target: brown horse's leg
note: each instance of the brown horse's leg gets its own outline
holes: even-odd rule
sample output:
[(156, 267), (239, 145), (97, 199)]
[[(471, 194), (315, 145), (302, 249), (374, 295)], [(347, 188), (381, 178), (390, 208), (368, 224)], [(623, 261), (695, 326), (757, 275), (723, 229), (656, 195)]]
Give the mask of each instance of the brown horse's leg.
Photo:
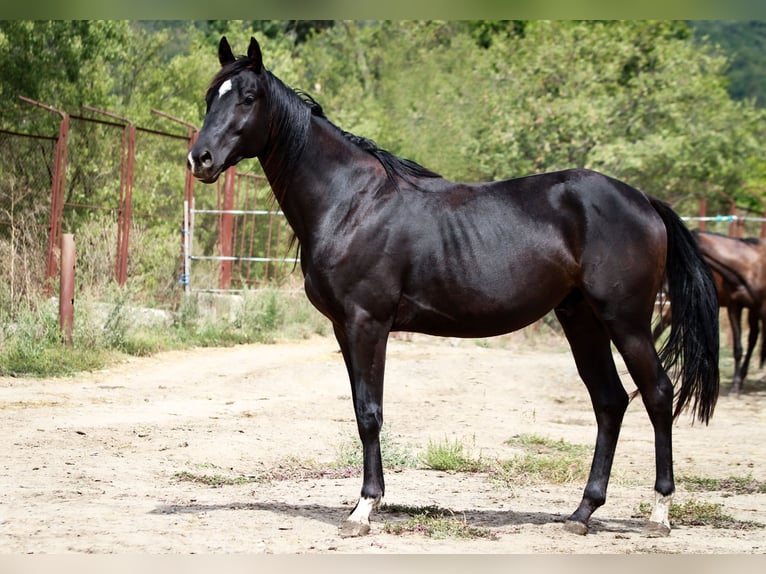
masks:
[(350, 515), (340, 526), (340, 535), (345, 537), (366, 535), (370, 529), (369, 515), (378, 505), (385, 491), (380, 446), (380, 433), (383, 421), (382, 406), (385, 356), (388, 332), (375, 325), (354, 325), (346, 329), (335, 326), (335, 334), (340, 346), (349, 375), (358, 430), (363, 449), (363, 483), (359, 501)]
[(742, 357), (741, 332), (741, 317), (742, 307), (731, 303), (727, 308), (727, 312), (731, 328), (734, 362), (734, 373), (731, 387), (731, 391), (735, 393), (739, 393), (744, 379)]
[(607, 332), (592, 310), (579, 294), (573, 294), (563, 305), (556, 309), (556, 313), (570, 344), (579, 373), (589, 392), (597, 422), (597, 439), (590, 472), (581, 503), (565, 524), (567, 530), (580, 534), (587, 534), (590, 515), (604, 503), (616, 446), (624, 414), (628, 404), (628, 396), (622, 386), (614, 362)]
[(749, 364), (758, 339), (761, 317), (759, 311), (751, 308), (748, 311), (748, 322), (749, 326), (748, 343), (747, 349), (742, 364), (741, 371), (741, 375), (738, 388), (731, 390), (737, 393), (741, 392), (742, 389), (749, 370)]

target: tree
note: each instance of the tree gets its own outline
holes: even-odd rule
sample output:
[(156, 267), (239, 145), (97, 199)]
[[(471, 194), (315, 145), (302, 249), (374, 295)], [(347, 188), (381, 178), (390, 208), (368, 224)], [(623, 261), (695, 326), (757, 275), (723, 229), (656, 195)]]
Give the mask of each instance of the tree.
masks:
[(751, 158), (761, 155), (762, 143), (757, 136), (763, 117), (749, 102), (732, 102), (726, 91), (726, 60), (707, 46), (695, 43), (684, 22), (622, 21), (597, 22), (532, 21), (494, 33), (460, 22), (393, 22), (338, 25), (307, 41), (300, 51), (306, 64), (306, 85), (315, 87), (329, 117), (347, 130), (364, 135), (451, 178), (462, 180), (497, 179), (568, 167), (590, 167), (621, 178), (653, 194), (674, 201), (709, 194), (718, 199), (717, 190), (732, 194), (742, 187)]

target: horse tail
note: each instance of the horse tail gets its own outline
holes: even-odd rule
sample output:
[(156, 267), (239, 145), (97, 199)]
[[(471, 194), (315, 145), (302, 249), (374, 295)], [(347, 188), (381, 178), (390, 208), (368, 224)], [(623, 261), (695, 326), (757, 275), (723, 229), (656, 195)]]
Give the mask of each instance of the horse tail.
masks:
[(682, 381), (676, 392), (676, 403), (673, 415), (674, 420), (693, 401), (692, 409), (699, 421), (707, 424), (713, 413), (719, 392), (719, 338), (718, 301), (712, 273), (702, 257), (692, 234), (677, 214), (664, 202), (651, 198), (651, 203), (662, 219), (667, 230), (667, 248), (666, 277), (672, 309), (671, 332), (658, 354), (663, 366), (676, 379)]

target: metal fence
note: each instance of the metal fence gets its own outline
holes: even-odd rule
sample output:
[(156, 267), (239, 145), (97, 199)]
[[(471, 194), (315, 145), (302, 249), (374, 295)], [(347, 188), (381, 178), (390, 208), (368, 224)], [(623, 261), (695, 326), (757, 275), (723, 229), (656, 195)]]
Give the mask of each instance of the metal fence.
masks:
[[(196, 196), (185, 207), (187, 214), (184, 225), (184, 254), (187, 262), (183, 278), (187, 292), (197, 291), (212, 292), (233, 292), (256, 288), (267, 283), (282, 283), (299, 261), (291, 254), (292, 233), (282, 213), (277, 207), (265, 176), (253, 173), (240, 173), (230, 167), (216, 185), (216, 207), (209, 209), (196, 207)], [(214, 286), (195, 280), (192, 262), (216, 261), (218, 268), (218, 284)], [(217, 228), (217, 253), (213, 254), (209, 248), (199, 247), (194, 235), (202, 229)]]
[[(240, 164), (240, 173), (231, 167), (215, 186), (197, 184), (185, 168), (186, 156), (198, 133), (194, 125), (157, 110), (151, 112), (182, 128), (185, 133), (148, 129), (109, 111), (84, 106), (81, 114), (71, 114), (23, 97), (21, 105), (49, 118), (50, 133), (28, 133), (23, 128), (0, 130), (0, 151), (5, 159), (0, 166), (0, 231), (10, 228), (12, 249), (26, 243), (39, 246), (29, 252), (45, 252), (36, 266), (44, 272), (28, 273), (49, 284), (56, 275), (62, 232), (78, 234), (78, 226), (98, 212), (112, 222), (110, 229), (115, 229), (110, 248), (111, 274), (116, 282), (123, 286), (134, 270), (131, 237), (137, 221), (146, 229), (177, 220), (182, 232), (177, 253), (167, 273), (170, 281), (180, 283), (186, 293), (197, 291), (224, 292), (256, 288), (264, 284), (285, 281), (298, 264), (291, 240), (293, 234), (274, 200), (268, 184), (255, 162)], [(706, 200), (700, 200), (698, 217), (686, 217), (687, 224), (734, 236), (766, 236), (766, 219), (738, 209), (730, 197), (728, 214), (708, 216)], [(45, 205), (38, 200), (43, 196), (51, 198)], [(9, 256), (15, 266), (14, 253)]]
[[(0, 130), (0, 147), (5, 159), (0, 169), (0, 227), (0, 233), (13, 238), (9, 243), (18, 247), (21, 235), (37, 245), (25, 252), (38, 254), (40, 259), (32, 264), (37, 282), (52, 285), (57, 273), (62, 233), (78, 234), (81, 225), (99, 214), (112, 234), (108, 257), (112, 261), (109, 273), (120, 286), (136, 271), (132, 237), (137, 225), (150, 229), (177, 220), (183, 235), (171, 268), (178, 276), (169, 278), (189, 291), (223, 291), (253, 288), (267, 282), (282, 281), (297, 263), (289, 250), (290, 232), (282, 214), (275, 207), (270, 189), (263, 175), (238, 173), (232, 168), (216, 186), (197, 185), (186, 169), (186, 156), (197, 135), (196, 126), (155, 109), (151, 112), (183, 127), (184, 133), (144, 128), (110, 111), (84, 106), (80, 114), (71, 114), (23, 97), (19, 103), (39, 116), (32, 122), (38, 133), (20, 128)], [(199, 273), (206, 264), (216, 266), (216, 273)], [(8, 258), (15, 263), (15, 253)]]

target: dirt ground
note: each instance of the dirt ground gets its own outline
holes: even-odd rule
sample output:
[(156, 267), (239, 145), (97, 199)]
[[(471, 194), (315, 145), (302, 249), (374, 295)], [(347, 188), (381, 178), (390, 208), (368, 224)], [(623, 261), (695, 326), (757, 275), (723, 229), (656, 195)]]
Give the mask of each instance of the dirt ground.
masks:
[[(629, 406), (618, 448), (606, 505), (593, 514), (590, 533), (583, 537), (564, 531), (561, 523), (578, 505), (584, 483), (504, 488), (483, 475), (417, 469), (386, 473), (386, 504), (445, 507), (469, 525), (491, 529), (495, 538), (437, 539), (418, 534), (388, 534), (384, 524), (407, 520), (403, 515), (376, 512), (368, 537), (339, 538), (338, 526), (355, 504), (362, 481), (358, 475), (300, 476), (288, 473), (288, 479), (212, 486), (178, 479), (181, 474), (250, 477), (287, 468), (290, 460), (329, 464), (356, 434), (347, 375), (333, 338), (316, 338), (307, 341), (173, 352), (129, 361), (114, 368), (69, 379), (0, 378), (0, 440), (4, 446), (0, 462), (0, 553), (278, 553), (420, 553), (557, 554), (561, 553), (766, 554), (766, 528), (736, 529), (676, 525), (669, 538), (644, 538), (641, 533), (643, 519), (636, 517), (639, 504), (653, 502), (653, 438), (646, 413), (638, 400)], [(522, 432), (592, 446), (596, 428), (589, 401), (566, 346), (559, 340), (542, 343), (520, 334), (499, 345), (416, 336), (412, 341), (392, 340), (389, 345), (384, 412), (389, 439), (419, 454), (431, 441), (458, 440), (470, 446), (473, 457), (510, 459), (516, 451), (505, 441)], [(689, 415), (681, 418), (674, 427), (675, 473), (709, 478), (746, 477), (766, 481), (766, 384), (757, 372), (740, 398), (722, 394), (711, 425), (692, 424)], [(766, 494), (733, 495), (720, 492), (690, 492), (680, 485), (674, 502), (692, 500), (719, 503), (733, 518), (766, 524)], [(623, 377), (627, 390), (635, 388), (627, 376)]]

